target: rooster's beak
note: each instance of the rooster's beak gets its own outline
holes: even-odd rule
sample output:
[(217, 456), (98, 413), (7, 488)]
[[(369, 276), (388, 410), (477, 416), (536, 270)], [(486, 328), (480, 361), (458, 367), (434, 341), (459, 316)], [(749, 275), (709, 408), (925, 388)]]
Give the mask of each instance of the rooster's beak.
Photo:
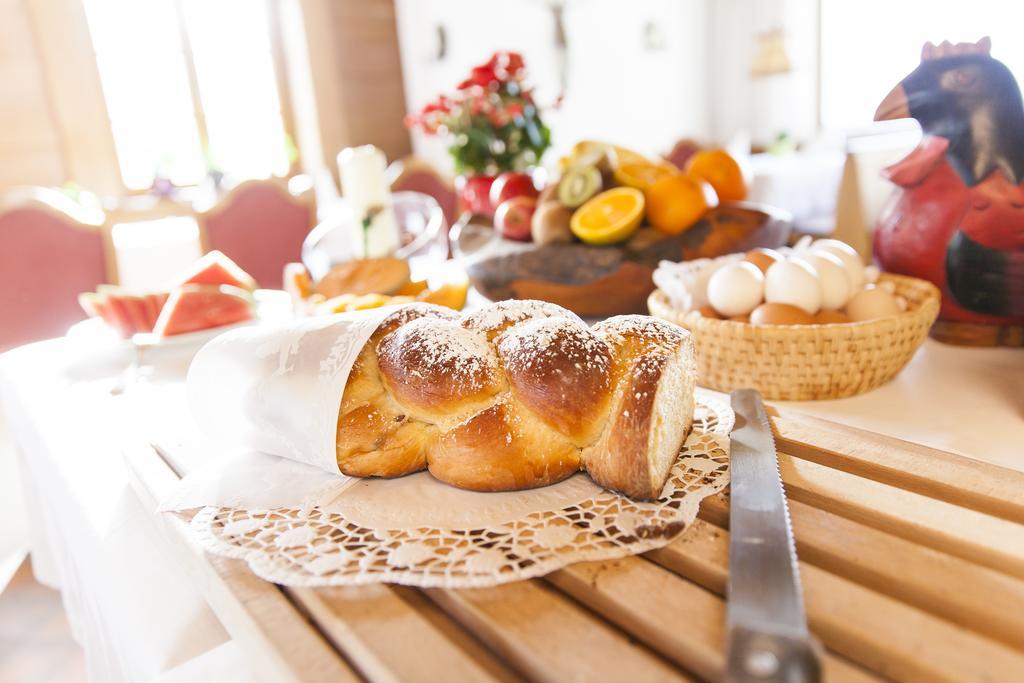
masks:
[(880, 121), (911, 117), (909, 109), (907, 95), (902, 85), (897, 85), (884, 99), (877, 109), (874, 118), (875, 121)]

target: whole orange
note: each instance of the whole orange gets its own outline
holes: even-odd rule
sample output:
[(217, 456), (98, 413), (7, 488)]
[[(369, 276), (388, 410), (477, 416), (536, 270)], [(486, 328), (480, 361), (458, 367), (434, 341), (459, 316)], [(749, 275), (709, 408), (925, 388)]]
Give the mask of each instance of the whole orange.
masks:
[(670, 234), (677, 234), (687, 229), (699, 220), (709, 208), (707, 192), (703, 182), (681, 174), (661, 177), (646, 189), (645, 194), (646, 211), (648, 223), (658, 230)]
[(702, 180), (710, 184), (714, 189), (720, 201), (739, 201), (747, 198), (748, 190), (742, 170), (738, 162), (724, 150), (720, 149), (699, 151), (689, 159), (685, 168), (685, 173), (693, 178)]

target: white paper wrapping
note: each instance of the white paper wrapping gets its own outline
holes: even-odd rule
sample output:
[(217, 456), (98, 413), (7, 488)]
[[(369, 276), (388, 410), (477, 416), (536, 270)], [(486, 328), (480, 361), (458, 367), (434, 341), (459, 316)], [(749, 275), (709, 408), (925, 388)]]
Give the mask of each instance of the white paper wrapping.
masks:
[(213, 438), (304, 463), (340, 476), (336, 458), (336, 430), (340, 403), (352, 364), (373, 332), (394, 307), (294, 321), (281, 326), (263, 326), (239, 328), (218, 336), (199, 351), (190, 367), (187, 380), (189, 403), (200, 428)]

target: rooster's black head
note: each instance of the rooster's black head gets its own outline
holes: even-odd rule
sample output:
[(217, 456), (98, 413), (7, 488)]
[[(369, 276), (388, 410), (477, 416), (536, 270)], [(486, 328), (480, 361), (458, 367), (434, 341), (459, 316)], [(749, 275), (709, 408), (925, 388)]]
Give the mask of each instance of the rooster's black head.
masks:
[(876, 112), (875, 120), (911, 117), (918, 121), (925, 133), (946, 138), (950, 143), (947, 158), (954, 169), (968, 186), (975, 185), (999, 167), (1015, 185), (1024, 180), (1024, 106), (1016, 80), (1005, 65), (989, 56), (990, 43), (987, 37), (975, 44), (939, 45), (927, 44), (923, 50), (921, 64), (889, 93)]

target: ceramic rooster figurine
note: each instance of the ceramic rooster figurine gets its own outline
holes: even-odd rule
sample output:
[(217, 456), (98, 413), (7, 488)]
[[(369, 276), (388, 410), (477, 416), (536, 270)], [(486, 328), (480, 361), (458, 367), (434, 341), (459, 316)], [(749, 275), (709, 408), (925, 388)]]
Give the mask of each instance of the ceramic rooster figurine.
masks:
[(920, 66), (895, 87), (878, 108), (875, 120), (911, 117), (919, 122), (925, 135), (921, 144), (904, 159), (885, 170), (886, 176), (899, 187), (897, 196), (882, 215), (874, 237), (874, 253), (882, 269), (930, 280), (942, 290), (940, 320), (932, 334), (949, 342), (1020, 345), (1024, 321), (1024, 108), (1019, 87), (1007, 67), (991, 57), (988, 37), (973, 44), (925, 44)]

